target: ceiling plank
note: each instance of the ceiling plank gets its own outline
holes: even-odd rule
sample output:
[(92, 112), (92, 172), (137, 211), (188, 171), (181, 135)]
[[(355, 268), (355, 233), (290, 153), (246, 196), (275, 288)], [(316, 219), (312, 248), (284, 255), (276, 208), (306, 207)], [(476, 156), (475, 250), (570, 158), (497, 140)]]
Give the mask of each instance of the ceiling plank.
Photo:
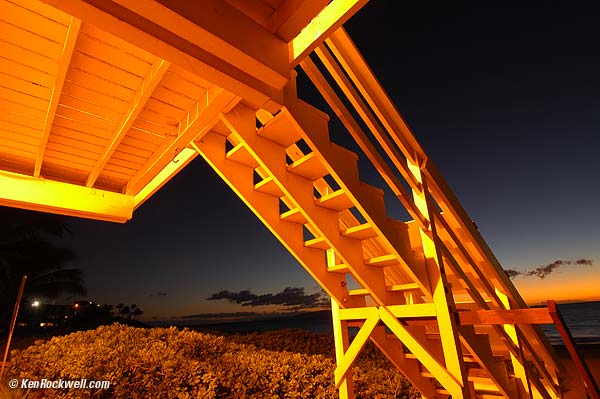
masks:
[(44, 124), (42, 131), (40, 144), (36, 158), (34, 170), (34, 176), (39, 178), (46, 148), (61, 95), (63, 87), (69, 67), (81, 25), (81, 20), (71, 17), (68, 30), (66, 36), (63, 47), (62, 55), (59, 61), (58, 69), (52, 89), (52, 94), (49, 102)]
[(201, 11), (185, 18), (178, 13), (166, 7), (156, 0), (142, 2), (125, 0), (114, 1), (94, 0), (43, 0), (44, 2), (94, 25), (100, 29), (209, 81), (244, 99), (258, 108), (263, 108), (275, 113), (283, 103), (283, 88), (289, 79), (288, 47), (287, 43), (265, 29), (226, 2), (218, 0), (205, 0), (201, 2), (179, 2), (164, 0), (172, 9), (203, 6)]
[(290, 61), (291, 66), (294, 67), (300, 63), (303, 59), (334, 32), (338, 28), (342, 25), (368, 2), (368, 0), (333, 0), (289, 43)]
[(134, 200), (132, 196), (66, 183), (9, 172), (0, 171), (0, 205), (85, 218), (123, 223), (132, 218)]
[(170, 66), (170, 62), (160, 59), (152, 65), (137, 91), (128, 111), (123, 116), (119, 122), (112, 137), (96, 164), (91, 171), (86, 182), (86, 187), (92, 187), (100, 175), (102, 171), (119, 145), (131, 126), (145, 106), (146, 103), (160, 82)]
[(216, 86), (207, 90), (205, 99), (200, 100), (196, 104), (179, 123), (177, 136), (170, 140), (163, 141), (157, 150), (132, 178), (125, 189), (125, 193), (129, 195), (136, 195), (162, 170), (171, 162), (177, 162), (177, 156), (181, 151), (189, 146), (190, 142), (198, 139), (208, 132), (218, 120), (221, 112), (226, 112), (232, 107), (240, 101), (240, 98)]

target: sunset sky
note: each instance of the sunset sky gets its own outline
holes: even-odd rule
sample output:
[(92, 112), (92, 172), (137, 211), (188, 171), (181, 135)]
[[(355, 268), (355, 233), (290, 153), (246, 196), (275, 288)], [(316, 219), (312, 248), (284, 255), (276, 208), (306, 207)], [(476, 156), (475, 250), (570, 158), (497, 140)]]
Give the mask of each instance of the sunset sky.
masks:
[[(513, 281), (527, 300), (600, 300), (600, 178), (600, 59), (596, 40), (600, 35), (599, 17), (589, 10), (553, 7), (546, 3), (512, 6), (503, 3), (471, 2), (428, 8), (424, 5), (398, 6), (399, 2), (371, 1), (347, 25), (347, 29), (431, 158), (433, 159), (505, 269), (525, 271), (560, 260), (590, 259), (593, 265), (568, 265), (543, 279), (520, 276)], [(303, 287), (308, 295), (320, 288), (199, 157), (135, 213), (133, 219), (125, 225), (70, 219), (74, 234), (68, 242), (81, 254), (76, 266), (85, 270), (90, 299), (102, 303), (137, 303), (149, 318), (205, 313), (270, 310), (274, 307), (245, 307), (207, 298), (222, 290), (234, 291), (247, 290), (257, 294), (281, 292), (286, 287)], [(300, 87), (300, 95), (321, 107), (312, 89)]]

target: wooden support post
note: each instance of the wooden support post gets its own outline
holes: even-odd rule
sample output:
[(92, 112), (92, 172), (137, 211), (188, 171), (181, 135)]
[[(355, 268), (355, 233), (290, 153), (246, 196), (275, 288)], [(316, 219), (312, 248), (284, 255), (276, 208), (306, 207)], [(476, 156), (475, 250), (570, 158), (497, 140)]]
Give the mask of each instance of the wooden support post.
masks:
[[(338, 302), (333, 298), (331, 298), (332, 313), (333, 329), (335, 345), (336, 363), (339, 367), (344, 357), (344, 355), (349, 346), (348, 330), (347, 321), (340, 318), (340, 307)], [(354, 390), (354, 384), (352, 378), (352, 370), (350, 369), (342, 378), (338, 390), (340, 399), (355, 399)]]
[[(502, 326), (514, 345), (518, 350), (519, 355), (517, 356), (511, 352), (510, 355), (515, 377), (517, 380), (517, 388), (520, 399), (533, 398), (532, 394), (532, 390), (527, 370), (525, 366), (525, 360), (522, 347), (520, 344), (518, 335), (514, 324), (506, 324)], [(496, 293), (506, 309), (511, 309), (511, 305), (507, 296), (498, 291)]]
[(413, 190), (413, 196), (416, 206), (429, 222), (429, 230), (420, 229), (420, 234), (435, 307), (445, 363), (447, 370), (459, 383), (459, 391), (450, 391), (453, 398), (474, 398), (474, 392), (468, 381), (463, 359), (461, 345), (457, 328), (456, 311), (450, 287), (447, 280), (440, 248), (436, 243), (438, 239), (434, 219), (434, 207), (428, 193), (427, 183), (419, 167), (407, 160), (409, 169), (422, 187), (422, 191)]

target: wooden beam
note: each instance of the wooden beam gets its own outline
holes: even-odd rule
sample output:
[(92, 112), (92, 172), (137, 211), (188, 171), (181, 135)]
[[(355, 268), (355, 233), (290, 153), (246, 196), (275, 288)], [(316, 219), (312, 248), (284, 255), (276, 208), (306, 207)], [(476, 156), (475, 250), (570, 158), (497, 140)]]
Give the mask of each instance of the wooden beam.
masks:
[(415, 336), (385, 307), (379, 307), (380, 318), (393, 333), (403, 344), (410, 352), (416, 356), (426, 369), (432, 373), (441, 385), (445, 387), (453, 396), (459, 398), (462, 390), (461, 385), (457, 379), (444, 367), (436, 357), (431, 349), (426, 346)]
[(287, 42), (291, 41), (295, 37), (300, 33), (303, 28), (309, 24), (312, 19), (328, 5), (329, 0), (313, 0), (309, 1), (299, 0), (284, 0), (278, 8), (274, 12), (271, 18), (272, 22), (272, 30), (280, 37)]
[(365, 308), (366, 319), (363, 325), (351, 343), (341, 359), (337, 361), (337, 366), (334, 373), (336, 388), (339, 388), (346, 377), (359, 353), (369, 338), (373, 330), (377, 325), (379, 321), (379, 313), (378, 308), (374, 307), (369, 308)]
[(41, 138), (34, 169), (34, 176), (39, 178), (46, 148), (62, 92), (63, 86), (68, 72), (71, 59), (74, 50), (81, 25), (81, 21), (77, 18), (71, 17), (71, 18), (65, 39), (61, 58), (59, 60), (59, 66), (52, 89), (52, 94), (49, 102), (43, 129), (42, 128)]
[(8, 172), (0, 172), (0, 205), (85, 218), (124, 223), (132, 217), (134, 197), (117, 193), (34, 177)]
[(161, 188), (174, 176), (184, 168), (198, 155), (197, 151), (189, 148), (185, 148), (176, 156), (173, 162), (169, 162), (151, 181), (142, 188), (140, 192), (135, 195), (134, 206), (134, 211), (156, 192)]
[(225, 112), (240, 101), (238, 97), (218, 87), (212, 87), (206, 93), (206, 100), (198, 101), (179, 124), (177, 137), (170, 141), (168, 140), (163, 141), (158, 149), (131, 179), (127, 185), (125, 192), (130, 195), (136, 195), (164, 168), (175, 159), (177, 155), (193, 141), (198, 139), (208, 132), (218, 120), (221, 112)]
[(547, 308), (532, 308), (529, 309), (495, 310), (465, 311), (459, 311), (459, 315), (460, 325), (492, 325), (515, 324), (553, 324), (552, 318)]
[(260, 26), (224, 1), (210, 0), (199, 2), (164, 2), (174, 9), (190, 7), (197, 8), (200, 3), (202, 12), (194, 11), (194, 21), (189, 20), (192, 16), (185, 17), (154, 0), (144, 2), (125, 0), (114, 1), (94, 0), (42, 0), (54, 7), (72, 15), (163, 59), (211, 82), (241, 97), (258, 108), (262, 107), (274, 113), (281, 106), (283, 88), (289, 79), (288, 52), (286, 43)]
[(367, 3), (368, 0), (333, 0), (290, 42), (290, 65), (296, 66), (311, 52)]
[(95, 183), (97, 179), (135, 120), (158, 85), (170, 66), (170, 63), (164, 60), (157, 60), (150, 68), (136, 93), (128, 111), (123, 116), (116, 128), (111, 139), (98, 160), (96, 164), (91, 171), (86, 182), (86, 187), (92, 187)]

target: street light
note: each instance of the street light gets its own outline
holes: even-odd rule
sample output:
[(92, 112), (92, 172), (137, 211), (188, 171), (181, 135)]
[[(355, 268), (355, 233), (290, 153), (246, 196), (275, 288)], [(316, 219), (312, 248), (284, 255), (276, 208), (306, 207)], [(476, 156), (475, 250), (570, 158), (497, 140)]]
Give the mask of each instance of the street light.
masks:
[(39, 307), (40, 303), (40, 302), (36, 300), (36, 302), (35, 300), (32, 304), (32, 307)]

